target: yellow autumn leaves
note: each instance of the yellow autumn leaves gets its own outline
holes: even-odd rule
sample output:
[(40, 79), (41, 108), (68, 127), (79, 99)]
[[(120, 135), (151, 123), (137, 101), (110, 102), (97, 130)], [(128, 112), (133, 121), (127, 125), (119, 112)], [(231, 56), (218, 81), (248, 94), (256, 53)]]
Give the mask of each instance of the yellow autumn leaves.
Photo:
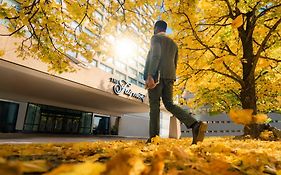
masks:
[[(237, 1), (237, 4), (232, 1), (223, 1), (201, 0), (195, 2), (195, 6), (188, 6), (186, 1), (180, 1), (179, 7), (170, 5), (167, 10), (166, 17), (172, 25), (174, 36), (174, 40), (179, 44), (179, 63), (177, 73), (179, 82), (175, 92), (177, 95), (182, 96), (182, 92), (189, 91), (194, 95), (186, 101), (186, 99), (182, 99), (189, 107), (199, 111), (207, 105), (211, 112), (227, 112), (232, 108), (240, 108), (242, 103), (240, 97), (241, 89), (249, 87), (242, 87), (242, 82), (248, 79), (245, 64), (254, 65), (251, 76), (254, 76), (256, 97), (252, 97), (256, 102), (258, 111), (264, 112), (274, 110), (279, 111), (281, 105), (279, 98), (281, 92), (280, 89), (280, 36), (278, 33), (280, 30), (280, 26), (272, 33), (265, 47), (262, 52), (256, 65), (251, 63), (254, 59), (245, 56), (247, 55), (256, 55), (262, 43), (272, 27), (280, 18), (280, 1), (261, 1), (256, 0), (246, 1)], [(267, 7), (277, 7), (273, 8), (262, 13)], [(243, 43), (247, 38), (251, 38), (247, 44)], [(177, 10), (182, 8), (187, 10), (180, 12)], [(253, 121), (248, 114), (248, 122)], [(256, 116), (258, 121), (264, 116)], [(184, 8), (185, 5), (192, 10)], [(252, 19), (258, 16), (257, 20)], [(173, 15), (173, 18), (168, 18)]]
[(25, 173), (31, 173), (49, 175), (149, 175), (160, 175), (164, 174), (171, 175), (183, 175), (187, 174), (198, 175), (243, 175), (247, 174), (252, 175), (267, 174), (265, 173), (281, 175), (281, 146), (280, 141), (273, 142), (254, 140), (235, 140), (231, 137), (218, 138), (214, 137), (207, 138), (201, 143), (191, 146), (191, 138), (175, 139), (165, 139), (157, 137), (151, 144), (145, 144), (144, 140), (134, 141), (113, 141), (88, 143), (46, 144), (16, 145), (0, 145), (0, 175), (21, 175)]
[[(9, 37), (19, 36), (21, 39), (18, 43), (17, 53), (19, 57), (38, 59), (49, 65), (49, 69), (58, 73), (65, 72), (71, 72), (78, 68), (72, 64), (72, 60), (79, 63), (91, 62), (94, 59), (99, 59), (99, 55), (106, 57), (112, 57), (112, 53), (110, 53), (113, 49), (109, 44), (106, 38), (122, 33), (124, 36), (128, 33), (135, 36), (140, 42), (140, 47), (144, 48), (148, 47), (148, 42), (153, 32), (152, 27), (154, 21), (157, 17), (154, 1), (127, 1), (123, 3), (114, 1), (84, 0), (77, 1), (73, 0), (55, 1), (57, 0), (43, 1), (35, 1), (27, 0), (20, 3), (14, 2), (8, 3), (0, 3), (0, 21), (5, 20), (10, 27), (1, 29), (0, 34)], [(135, 31), (131, 28), (134, 23)], [(11, 36), (8, 35), (15, 32), (15, 34)], [(20, 10), (17, 10), (15, 6)]]
[(243, 15), (242, 14), (240, 15), (233, 20), (231, 24), (232, 27), (234, 28), (238, 28), (243, 25)]
[(1, 58), (4, 54), (4, 51), (2, 50), (0, 50), (0, 56)]
[(245, 125), (256, 123), (257, 124), (263, 124), (267, 122), (268, 120), (268, 116), (265, 114), (261, 114), (253, 115), (253, 110), (251, 109), (231, 109), (229, 113), (229, 116), (234, 123)]
[(106, 168), (104, 164), (100, 163), (84, 162), (85, 163), (69, 164), (65, 164), (60, 166), (49, 173), (44, 174), (46, 175), (83, 175), (99, 175), (106, 170)]

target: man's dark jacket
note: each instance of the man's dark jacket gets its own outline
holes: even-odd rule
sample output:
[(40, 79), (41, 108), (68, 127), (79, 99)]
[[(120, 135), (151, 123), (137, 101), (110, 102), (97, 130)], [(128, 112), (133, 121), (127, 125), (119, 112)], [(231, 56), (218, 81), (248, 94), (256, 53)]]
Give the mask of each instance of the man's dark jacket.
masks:
[(159, 75), (158, 74), (160, 71), (160, 77), (163, 79), (171, 79), (175, 80), (176, 78), (176, 69), (178, 57), (178, 48), (176, 44), (172, 39), (167, 36), (166, 36), (164, 32), (160, 32), (162, 33), (155, 34), (151, 39), (151, 46), (147, 56), (144, 72), (144, 80), (146, 80), (148, 75), (152, 75), (155, 79), (157, 79)]

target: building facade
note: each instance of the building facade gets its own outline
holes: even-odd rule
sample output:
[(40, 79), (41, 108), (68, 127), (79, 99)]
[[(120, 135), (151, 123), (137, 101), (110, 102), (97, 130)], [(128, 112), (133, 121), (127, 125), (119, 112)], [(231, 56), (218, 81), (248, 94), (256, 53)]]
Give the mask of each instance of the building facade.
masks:
[[(149, 110), (147, 92), (144, 88), (143, 72), (145, 61), (145, 56), (149, 46), (149, 37), (144, 37), (144, 44), (136, 47), (137, 54), (126, 59), (122, 56), (110, 57), (94, 57), (92, 61), (87, 60), (77, 53), (67, 52), (68, 55), (77, 71), (73, 73), (63, 73), (59, 74), (49, 71), (48, 66), (39, 60), (33, 58), (23, 59), (17, 56), (15, 43), (22, 42), (19, 38), (0, 36), (0, 49), (6, 53), (0, 59), (0, 132), (25, 132), (48, 133), (73, 134), (90, 134), (113, 135), (144, 137), (148, 137)], [(166, 110), (161, 109), (161, 136), (168, 137), (169, 133), (169, 121), (170, 115)], [(94, 11), (101, 28), (106, 18), (106, 12), (102, 9)], [(135, 33), (134, 35), (141, 37), (143, 34), (132, 24), (131, 26)], [(0, 31), (4, 33), (8, 30), (2, 20), (0, 27)], [(91, 35), (91, 31), (87, 30), (86, 26), (81, 26), (81, 30)], [(12, 0), (2, 0), (12, 5), (17, 6), (16, 2)], [(147, 21), (147, 19), (142, 19), (149, 25), (153, 25), (153, 21)], [(71, 25), (74, 27), (78, 23), (74, 21)], [(153, 8), (150, 7), (152, 13)]]

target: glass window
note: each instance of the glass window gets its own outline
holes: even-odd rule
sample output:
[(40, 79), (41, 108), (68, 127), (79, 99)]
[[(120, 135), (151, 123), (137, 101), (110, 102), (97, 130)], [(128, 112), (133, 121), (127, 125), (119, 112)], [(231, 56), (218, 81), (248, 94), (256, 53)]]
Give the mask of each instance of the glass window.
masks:
[(145, 84), (141, 82), (138, 82), (138, 85), (143, 88), (145, 87)]
[(103, 21), (103, 16), (100, 12), (96, 11), (94, 11), (94, 15), (98, 20)]
[(38, 131), (38, 128), (41, 116), (39, 115), (41, 114), (40, 111), (40, 107), (36, 105), (32, 104), (28, 104), (28, 105), (25, 121), (23, 130), (28, 131)]
[(91, 132), (92, 118), (93, 114), (91, 113), (83, 112), (82, 115), (80, 122), (80, 126), (81, 126), (79, 129), (79, 133), (83, 134), (87, 134)]
[(104, 4), (106, 5), (110, 5), (110, 0), (104, 0)]
[(80, 54), (79, 53), (77, 58), (81, 61), (87, 63), (88, 63), (88, 61), (85, 57)]
[(135, 59), (128, 59), (128, 61), (129, 65), (135, 68), (137, 68), (138, 63), (137, 62)]
[(138, 85), (138, 83), (136, 79), (129, 77), (128, 76), (128, 81), (133, 84)]
[(77, 53), (75, 52), (73, 52), (69, 50), (67, 51), (66, 52), (66, 53), (69, 57), (74, 63), (78, 64), (80, 62), (76, 59), (77, 57)]
[(113, 69), (110, 67), (101, 63), (100, 65), (99, 63), (99, 68), (108, 73), (109, 73), (113, 74)]
[[(74, 21), (73, 21), (70, 23), (70, 27), (74, 29), (76, 29), (76, 27), (80, 24), (78, 22)], [(77, 30), (77, 31), (81, 31), (82, 27), (81, 29), (81, 24), (78, 29)]]
[(100, 34), (102, 27), (101, 25), (95, 24), (94, 23), (93, 27), (95, 30), (96, 31)]
[(17, 119), (19, 104), (15, 103), (6, 102), (4, 101), (0, 101), (0, 132), (11, 132), (15, 131), (16, 119)]
[(147, 20), (146, 19), (142, 17), (141, 20), (141, 21), (144, 25), (147, 24)]
[(71, 40), (75, 40), (75, 38), (74, 34), (72, 34), (68, 32), (64, 31), (64, 34)]
[(148, 8), (151, 13), (155, 12), (154, 11), (154, 8), (150, 5), (148, 5)]
[(126, 75), (118, 71), (116, 71), (115, 74), (117, 79), (120, 80), (126, 80)]
[(138, 78), (142, 80), (143, 80), (144, 76), (145, 75), (141, 72), (139, 72), (139, 74)]
[(113, 58), (111, 57), (109, 57), (105, 59), (105, 62), (108, 63), (113, 64)]
[[(2, 25), (6, 27), (10, 26), (9, 25), (9, 20), (7, 19), (0, 19), (0, 25)], [(1, 3), (0, 2), (0, 4), (1, 4)]]
[(144, 55), (145, 53), (146, 55), (146, 49), (141, 47), (139, 48), (140, 54)]
[(136, 24), (132, 23), (131, 26), (134, 30), (136, 32), (138, 32), (138, 26), (137, 28)]
[(26, 119), (24, 125), (24, 130), (27, 131), (39, 132), (54, 133), (72, 133), (76, 134), (79, 133), (83, 134), (87, 134), (91, 133), (92, 119), (93, 114), (89, 112), (84, 112), (75, 110), (56, 107), (44, 105), (34, 104), (29, 104), (28, 106)]
[(90, 64), (94, 67), (97, 67), (97, 62), (94, 58)]
[(69, 50), (66, 52), (68, 54), (66, 55), (76, 58), (77, 54), (76, 52), (73, 52)]
[(94, 116), (93, 127), (93, 134), (109, 134), (110, 126), (110, 118), (108, 117), (100, 116), (96, 115)]
[(146, 60), (146, 58), (144, 57), (138, 57), (138, 60), (140, 64), (145, 64)]
[(130, 74), (134, 75), (134, 78), (137, 78), (138, 74), (136, 69), (129, 67), (129, 70), (128, 70)]
[(12, 7), (16, 8), (17, 11), (21, 10), (20, 9), (20, 5), (17, 1), (13, 0), (0, 0), (0, 4), (3, 3), (7, 3), (7, 5)]
[(115, 65), (118, 70), (126, 70), (126, 64), (125, 64), (122, 62), (118, 60), (115, 60)]
[(122, 28), (119, 24), (116, 28), (117, 33), (119, 34), (123, 32)]
[(92, 37), (96, 36), (95, 35), (92, 31), (85, 27), (83, 31), (87, 34)]
[(87, 44), (85, 48), (89, 51), (93, 50), (92, 46), (88, 44)]
[(144, 72), (144, 67), (146, 67), (142, 64), (139, 64), (139, 71)]

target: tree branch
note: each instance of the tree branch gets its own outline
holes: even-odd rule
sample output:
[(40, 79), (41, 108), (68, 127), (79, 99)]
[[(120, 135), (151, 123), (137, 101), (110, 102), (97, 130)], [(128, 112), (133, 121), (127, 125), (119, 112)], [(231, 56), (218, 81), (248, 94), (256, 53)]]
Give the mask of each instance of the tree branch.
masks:
[(230, 0), (224, 0), (226, 3), (229, 11), (229, 15), (233, 20), (235, 18), (233, 12), (232, 7), (231, 9), (231, 5), (229, 1)]
[(239, 75), (234, 72), (223, 60), (223, 64), (226, 69), (230, 72), (232, 76), (236, 78), (238, 81), (239, 79), (239, 81), (241, 85), (243, 81), (239, 76)]
[[(0, 34), (0, 36), (11, 36), (18, 32), (23, 28), (26, 26), (24, 25), (21, 26), (21, 27), (9, 34)], [(38, 8), (29, 18), (28, 21), (30, 22), (32, 18), (36, 15), (39, 10)], [(36, 1), (37, 0), (34, 0), (31, 7), (33, 8), (30, 10), (30, 14), (32, 10), (35, 5)], [(11, 18), (5, 17), (5, 19), (16, 19), (20, 16)]]
[(259, 13), (256, 18), (257, 20), (259, 18), (269, 11), (273, 9), (281, 6), (281, 2), (280, 4), (278, 4), (274, 6), (268, 8)]
[[(66, 54), (62, 52), (56, 47), (52, 37), (51, 34), (50, 30), (49, 29), (47, 22), (45, 25), (46, 30), (48, 34), (48, 38), (49, 38), (53, 48), (55, 49), (55, 51), (64, 56), (67, 58), (68, 58), (70, 57)], [(48, 18), (44, 10), (42, 8), (42, 11), (45, 17), (48, 19)]]
[(212, 24), (203, 23), (198, 25), (199, 26), (218, 26), (223, 27), (231, 25), (231, 23), (225, 24), (214, 24), (216, 23)]
[(244, 85), (244, 82), (237, 78), (233, 76), (226, 73), (221, 72), (212, 68), (213, 69), (194, 69), (198, 72), (197, 73), (206, 71), (204, 72), (211, 72), (219, 74), (231, 79), (237, 82), (242, 86)]
[(241, 100), (241, 96), (240, 98), (239, 94), (237, 94), (234, 90), (230, 90), (230, 92), (234, 94), (239, 100), (240, 102)]
[(278, 63), (281, 62), (281, 60), (275, 59), (276, 58), (272, 58), (265, 56), (260, 56), (260, 58), (269, 60), (274, 61)]
[(199, 43), (206, 48), (207, 48), (207, 50), (211, 52), (215, 58), (218, 58), (218, 56), (211, 50), (209, 46), (202, 41), (197, 34), (194, 28), (193, 27), (189, 17), (185, 12), (178, 12), (178, 14), (184, 15), (187, 19), (188, 21), (194, 36)]
[(227, 44), (224, 45), (226, 46), (228, 53), (229, 51), (230, 55), (236, 56), (238, 55), (234, 53)]
[(24, 25), (22, 26), (11, 33), (9, 34), (0, 34), (0, 36), (11, 36), (18, 32), (24, 27), (26, 26)]
[(255, 78), (255, 82), (256, 81), (264, 75), (268, 73), (268, 71), (261, 71), (259, 75)]
[(260, 57), (261, 53), (262, 52), (264, 48), (272, 33), (272, 32), (276, 31), (275, 30), (281, 22), (281, 17), (273, 26), (267, 34), (263, 41), (262, 42), (254, 58), (253, 63), (251, 70), (250, 74), (251, 73), (253, 74), (255, 70), (257, 63)]

